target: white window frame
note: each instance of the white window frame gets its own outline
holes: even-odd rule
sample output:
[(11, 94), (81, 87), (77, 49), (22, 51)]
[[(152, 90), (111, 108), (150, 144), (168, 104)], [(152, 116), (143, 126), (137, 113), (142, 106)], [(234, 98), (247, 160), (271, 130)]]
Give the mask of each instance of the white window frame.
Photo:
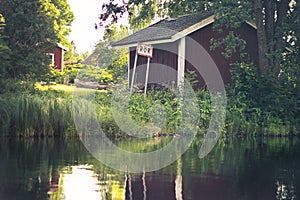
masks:
[(51, 64), (50, 65), (54, 67), (55, 62), (54, 59), (54, 53), (49, 53), (47, 54), (51, 56)]

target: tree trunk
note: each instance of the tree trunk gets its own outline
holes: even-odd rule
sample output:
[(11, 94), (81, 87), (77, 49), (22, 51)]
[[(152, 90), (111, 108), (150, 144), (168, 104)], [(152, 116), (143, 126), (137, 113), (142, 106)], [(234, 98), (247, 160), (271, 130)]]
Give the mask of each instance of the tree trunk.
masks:
[(275, 27), (274, 23), (275, 7), (275, 1), (271, 0), (272, 1), (267, 0), (269, 1), (264, 1), (264, 5), (265, 17), (265, 24), (267, 43), (267, 47), (268, 57), (267, 55), (268, 62), (270, 66), (269, 67), (273, 66), (274, 62), (274, 58), (273, 54), (274, 50), (274, 33)]
[(254, 6), (256, 14), (256, 20), (257, 32), (258, 44), (259, 64), (258, 69), (259, 67), (259, 73), (263, 75), (267, 74), (268, 72), (268, 60), (266, 56), (267, 54), (267, 41), (266, 32), (263, 20), (264, 19), (263, 8), (262, 0), (254, 0)]

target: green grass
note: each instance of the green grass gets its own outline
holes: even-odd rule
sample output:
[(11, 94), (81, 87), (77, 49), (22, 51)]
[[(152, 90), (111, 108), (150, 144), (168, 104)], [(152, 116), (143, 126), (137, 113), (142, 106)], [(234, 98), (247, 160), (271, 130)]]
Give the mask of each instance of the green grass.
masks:
[(71, 86), (62, 84), (50, 85), (41, 85), (40, 83), (36, 83), (35, 86), (38, 90), (42, 91), (53, 90), (67, 92), (73, 92), (76, 87), (77, 86)]
[(37, 95), (39, 94), (31, 95), (32, 94), (19, 95), (17, 96), (12, 94), (8, 95), (2, 95), (0, 98), (1, 106), (0, 111), (1, 119), (3, 116), (4, 119), (1, 124), (2, 134), (12, 136), (36, 137), (49, 136), (70, 135), (74, 135), (74, 128), (73, 123), (71, 102), (71, 98), (67, 97), (63, 97), (59, 95), (54, 93), (52, 94), (48, 93), (47, 95)]
[[(76, 92), (81, 93), (85, 96), (90, 93), (96, 96), (91, 99), (78, 98), (76, 105), (78, 109), (73, 110), (74, 103), (72, 97), (75, 87), (63, 85), (43, 86), (36, 84), (37, 91), (24, 93), (7, 93), (0, 95), (0, 126), (1, 136), (28, 137), (71, 137), (85, 134), (89, 134), (89, 130), (85, 129), (76, 130), (74, 122), (74, 117), (82, 116), (77, 123), (82, 123), (83, 127), (96, 117), (100, 126), (106, 135), (110, 137), (125, 137), (127, 134), (121, 130), (113, 115), (112, 102), (113, 94), (109, 91), (97, 91), (86, 89), (76, 89)], [(181, 118), (181, 112), (178, 107), (179, 103), (179, 99), (173, 94), (166, 91), (159, 91), (157, 92), (149, 92), (146, 98), (143, 94), (136, 93), (131, 97), (128, 107), (130, 116), (136, 124), (142, 127), (155, 127), (155, 116), (167, 115), (165, 122), (159, 131), (161, 133), (172, 134), (177, 133)], [(283, 136), (296, 133), (296, 123), (274, 116), (262, 117), (261, 110), (256, 110), (250, 113), (245, 113), (244, 109), (235, 107), (231, 104), (227, 107), (226, 123), (224, 132), (231, 134)], [(198, 102), (200, 113), (200, 120), (198, 126), (198, 133), (201, 135), (205, 134), (209, 125), (212, 108), (209, 93), (202, 91), (197, 93)], [(229, 97), (228, 102), (233, 100)], [(164, 114), (160, 108), (163, 108)]]

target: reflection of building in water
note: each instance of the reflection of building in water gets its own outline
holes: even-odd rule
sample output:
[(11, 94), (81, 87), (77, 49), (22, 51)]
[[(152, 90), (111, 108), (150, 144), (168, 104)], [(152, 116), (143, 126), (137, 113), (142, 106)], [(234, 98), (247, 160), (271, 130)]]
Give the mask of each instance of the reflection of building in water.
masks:
[(151, 174), (151, 176), (147, 177), (147, 173), (143, 179), (143, 175), (127, 175), (131, 178), (128, 178), (126, 186), (126, 200), (144, 199), (176, 199), (175, 192), (175, 177), (170, 178), (170, 176), (159, 174), (160, 175)]
[(184, 170), (184, 166), (185, 162), (180, 158), (177, 162), (168, 167), (168, 172), (164, 169), (158, 172), (153, 172), (139, 175), (135, 174), (128, 175), (126, 181), (126, 200), (140, 200), (145, 199), (149, 200), (166, 199), (178, 200), (191, 199), (198, 199), (202, 198), (206, 200), (221, 199), (237, 199), (233, 191), (234, 187), (231, 177), (205, 172), (200, 174), (197, 170), (196, 174), (188, 173)]
[(183, 188), (182, 187), (182, 162), (181, 158), (177, 160), (177, 175), (175, 181), (175, 190), (176, 200), (180, 200), (184, 199), (182, 197)]
[(168, 174), (165, 177), (163, 174), (159, 174), (155, 175), (155, 173), (151, 174), (148, 178), (145, 173), (138, 175), (129, 175), (131, 174), (126, 175), (126, 182), (125, 186), (126, 190), (126, 200), (130, 200), (143, 199), (143, 200), (150, 199), (167, 199), (182, 200), (183, 198), (182, 194), (183, 190), (182, 185), (183, 187), (182, 180), (182, 160), (178, 158), (177, 165), (177, 174), (172, 175)]
[(58, 173), (51, 173), (50, 176), (49, 185), (49, 189), (47, 193), (48, 197), (48, 198), (52, 196), (56, 196), (59, 195), (60, 192), (59, 191), (61, 183), (60, 180), (61, 180), (60, 177), (60, 173), (56, 172)]
[[(198, 199), (198, 197), (205, 197), (205, 199), (235, 199), (234, 193), (232, 193), (233, 186), (231, 178), (211, 173), (204, 173), (195, 176), (185, 172), (183, 167), (184, 163), (182, 159), (178, 159), (176, 163), (172, 164), (169, 171), (162, 170), (158, 172), (153, 172), (138, 174), (127, 174), (110, 171), (102, 174), (94, 172), (94, 167), (86, 165), (68, 167), (63, 171), (59, 173), (51, 173), (50, 183), (49, 181), (50, 188), (48, 194), (50, 200), (98, 200), (102, 199), (117, 200), (141, 200), (172, 199), (176, 200), (191, 199)], [(286, 196), (290, 197), (294, 196), (294, 190), (291, 186), (286, 187), (284, 184), (278, 183), (277, 199), (281, 199)]]
[[(133, 200), (133, 192), (132, 178), (130, 174), (126, 174), (125, 185), (126, 195), (126, 199)], [(142, 190), (139, 191), (137, 195), (139, 195), (139, 198), (145, 200), (147, 199), (147, 192), (146, 177), (146, 173), (144, 172), (140, 178), (141, 178)], [(135, 182), (138, 180), (134, 179), (134, 183)]]

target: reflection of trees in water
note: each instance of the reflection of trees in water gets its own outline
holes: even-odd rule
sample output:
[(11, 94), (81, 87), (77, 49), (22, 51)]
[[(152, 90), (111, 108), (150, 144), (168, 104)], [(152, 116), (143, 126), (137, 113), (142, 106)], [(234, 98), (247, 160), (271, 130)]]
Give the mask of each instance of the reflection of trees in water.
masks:
[[(286, 196), (290, 199), (295, 198), (299, 193), (296, 186), (299, 185), (300, 180), (298, 176), (300, 172), (298, 168), (300, 164), (297, 160), (296, 156), (300, 154), (299, 147), (299, 142), (297, 138), (235, 138), (224, 138), (218, 141), (212, 152), (208, 156), (203, 159), (197, 159), (196, 154), (200, 148), (201, 144), (201, 140), (196, 140), (192, 145), (192, 150), (182, 158), (183, 168), (183, 197), (187, 196), (192, 197), (205, 194), (207, 199), (215, 197), (212, 193), (224, 193), (222, 199), (252, 199), (281, 199)], [(198, 178), (193, 177), (193, 172), (197, 174)], [(199, 180), (206, 180), (205, 185)], [(213, 183), (209, 188), (209, 182)], [(279, 184), (275, 184), (279, 181)]]
[[(66, 174), (72, 173), (72, 167), (65, 167), (86, 164), (92, 165), (93, 179), (102, 199), (154, 199), (160, 197), (179, 200), (188, 198), (193, 199), (206, 194), (206, 199), (212, 199), (219, 192), (223, 199), (235, 199), (239, 198), (252, 199), (294, 199), (300, 192), (296, 190), (300, 184), (299, 173), (300, 162), (296, 158), (300, 153), (298, 140), (286, 138), (268, 138), (245, 139), (221, 139), (210, 154), (202, 160), (198, 159), (198, 153), (202, 140), (195, 140), (189, 151), (173, 164), (158, 171), (139, 174), (127, 174), (110, 169), (102, 165), (87, 152), (79, 140), (17, 140), (0, 140), (0, 168), (6, 170), (0, 170), (0, 183), (2, 187), (0, 191), (0, 199), (46, 199), (48, 191), (52, 200), (59, 200), (64, 194), (64, 186), (66, 179)], [(135, 144), (133, 140), (121, 144), (122, 148), (129, 150), (131, 145), (136, 151), (143, 150), (151, 150), (150, 144), (146, 145), (140, 141)], [(158, 141), (154, 140), (153, 145), (158, 145)], [(18, 187), (16, 192), (16, 183)]]
[(147, 194), (146, 196), (147, 191), (146, 180), (145, 172), (143, 172), (142, 180), (143, 182), (143, 200), (146, 200), (147, 198)]
[(294, 184), (292, 183), (288, 184), (288, 185), (283, 183), (280, 181), (276, 181), (276, 188), (277, 186), (276, 195), (276, 200), (283, 200), (287, 199), (292, 200), (296, 199)]
[(132, 184), (131, 175), (129, 174), (125, 174), (125, 191), (128, 186), (128, 191), (126, 195), (128, 197), (126, 198), (130, 200), (134, 199), (132, 197)]

